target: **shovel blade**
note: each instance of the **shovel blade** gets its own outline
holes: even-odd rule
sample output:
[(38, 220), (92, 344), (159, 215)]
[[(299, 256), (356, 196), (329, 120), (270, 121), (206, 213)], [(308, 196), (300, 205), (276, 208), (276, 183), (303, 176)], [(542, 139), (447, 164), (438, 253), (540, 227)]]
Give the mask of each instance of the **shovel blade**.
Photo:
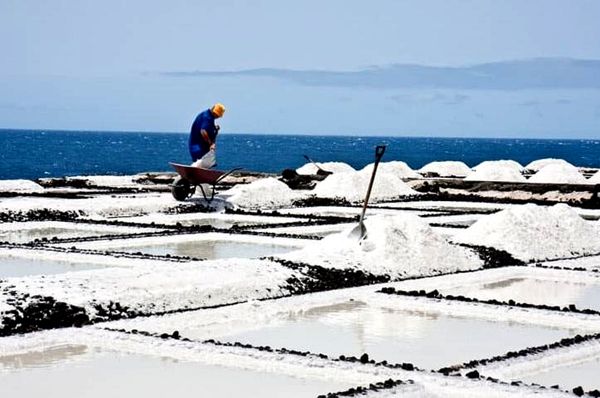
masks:
[(348, 235), (349, 238), (353, 240), (359, 241), (363, 240), (366, 236), (367, 235), (367, 231), (365, 225), (361, 222), (356, 226), (352, 229)]

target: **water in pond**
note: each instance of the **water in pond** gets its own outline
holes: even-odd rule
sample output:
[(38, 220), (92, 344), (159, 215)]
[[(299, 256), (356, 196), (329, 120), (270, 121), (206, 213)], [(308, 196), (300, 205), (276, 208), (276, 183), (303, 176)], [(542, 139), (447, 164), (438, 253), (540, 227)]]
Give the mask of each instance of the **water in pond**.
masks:
[(600, 310), (600, 284), (571, 282), (567, 280), (540, 279), (527, 276), (500, 279), (496, 281), (438, 290), (445, 294), (462, 295), (483, 299), (495, 299), (505, 301), (512, 299), (518, 302), (552, 305), (567, 306), (574, 303), (578, 308)]
[(0, 277), (19, 277), (31, 275), (41, 275), (58, 274), (73, 271), (78, 271), (103, 268), (101, 265), (96, 264), (80, 263), (66, 262), (50, 260), (43, 260), (6, 257), (8, 258), (0, 258)]
[(565, 389), (572, 389), (578, 386), (582, 386), (585, 391), (600, 389), (600, 381), (598, 377), (600, 374), (600, 357), (595, 358), (587, 361), (553, 368), (533, 374), (520, 375), (512, 378), (531, 383), (537, 383), (543, 385), (550, 386), (558, 384)]
[[(214, 336), (220, 340), (235, 341), (323, 353), (334, 356), (345, 355), (359, 356), (366, 352), (374, 359), (392, 362), (411, 362), (420, 367), (436, 369), (478, 358), (484, 358), (529, 346), (553, 342), (574, 333), (569, 331), (507, 322), (493, 322), (471, 318), (452, 317), (431, 312), (411, 312), (371, 306), (359, 301), (350, 301), (310, 309), (302, 312), (293, 311), (281, 313), (268, 321), (262, 321), (242, 332), (234, 332), (224, 336)], [(203, 332), (183, 329), (184, 335)]]
[(42, 227), (40, 228), (27, 228), (18, 230), (0, 231), (0, 240), (15, 243), (24, 243), (39, 239), (47, 238), (49, 240), (54, 237), (61, 238), (73, 238), (89, 236), (97, 236), (111, 234), (107, 231), (61, 227)]
[(231, 258), (235, 257), (244, 258), (256, 258), (289, 252), (297, 249), (296, 247), (280, 245), (257, 243), (238, 242), (218, 240), (199, 240), (164, 244), (162, 243), (152, 245), (112, 247), (108, 250), (118, 251), (139, 252), (156, 255), (163, 255), (186, 256), (200, 258), (210, 259)]
[(207, 365), (149, 356), (120, 354), (115, 352), (99, 352), (88, 349), (84, 346), (65, 346), (46, 351), (25, 354), (7, 359), (0, 356), (0, 396), (12, 397), (76, 398), (137, 397), (151, 398), (174, 397), (203, 397), (220, 398), (244, 396), (253, 397), (312, 397), (332, 391), (344, 390), (352, 386), (340, 382), (298, 378), (277, 374)]

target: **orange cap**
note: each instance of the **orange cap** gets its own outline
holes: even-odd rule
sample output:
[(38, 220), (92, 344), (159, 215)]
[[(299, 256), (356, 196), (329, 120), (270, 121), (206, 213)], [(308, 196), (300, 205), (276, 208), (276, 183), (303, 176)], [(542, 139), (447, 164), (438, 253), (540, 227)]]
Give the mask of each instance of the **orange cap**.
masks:
[(219, 118), (222, 117), (226, 110), (223, 104), (219, 103), (217, 103), (212, 106), (211, 111), (215, 116)]

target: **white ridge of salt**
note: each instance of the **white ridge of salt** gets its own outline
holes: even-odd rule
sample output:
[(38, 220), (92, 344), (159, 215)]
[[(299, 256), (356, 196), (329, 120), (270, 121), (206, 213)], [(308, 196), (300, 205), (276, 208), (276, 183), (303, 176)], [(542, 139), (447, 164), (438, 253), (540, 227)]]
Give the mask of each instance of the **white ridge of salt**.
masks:
[(91, 185), (95, 186), (114, 187), (130, 187), (140, 185), (133, 181), (134, 176), (130, 175), (125, 176), (103, 175), (96, 175), (92, 176), (79, 176), (67, 177), (67, 180), (83, 180), (87, 181)]
[(516, 167), (516, 166), (509, 163), (500, 163), (503, 162), (512, 162), (510, 161), (499, 161), (495, 162), (484, 162), (478, 165), (476, 169), (465, 177), (465, 180), (470, 181), (492, 181), (515, 182), (524, 182), (527, 180)]
[(292, 190), (284, 183), (272, 177), (257, 180), (249, 184), (238, 184), (222, 194), (228, 203), (234, 207), (249, 208), (273, 208), (291, 205), (295, 201), (305, 196), (305, 194)]
[(568, 162), (563, 159), (553, 158), (545, 158), (543, 159), (539, 159), (531, 162), (525, 166), (525, 169), (531, 171), (536, 172), (543, 168), (544, 167), (551, 164), (559, 164), (564, 165), (573, 166), (572, 164)]
[(468, 175), (472, 170), (464, 163), (460, 161), (435, 161), (429, 163), (418, 170), (421, 173), (435, 173), (442, 177), (464, 177)]
[[(421, 178), (421, 176), (411, 168), (405, 162), (401, 161), (391, 161), (389, 162), (381, 162), (378, 166), (378, 173), (381, 172), (389, 173), (397, 176), (401, 178)], [(363, 168), (360, 172), (372, 173), (372, 171), (374, 166), (373, 162)]]
[(32, 181), (23, 179), (14, 179), (12, 180), (0, 180), (0, 192), (13, 192), (17, 193), (22, 192), (22, 193), (31, 192), (43, 192), (44, 188), (38, 184)]
[(572, 184), (588, 184), (589, 182), (579, 171), (576, 167), (570, 164), (551, 163), (541, 168), (537, 173), (530, 177), (528, 181), (534, 183), (549, 183)]
[(540, 206), (533, 204), (524, 205), (512, 206), (499, 212), (481, 218), (468, 228), (454, 236), (453, 240), (458, 242), (485, 246), (507, 251), (516, 258), (526, 261), (553, 259), (600, 253), (600, 235), (592, 223), (587, 222), (580, 217), (577, 212), (565, 204), (558, 204), (551, 207)]
[(364, 220), (368, 235), (360, 242), (350, 234), (355, 225), (340, 233), (331, 235), (298, 251), (281, 255), (284, 258), (332, 268), (353, 268), (378, 275), (389, 275), (395, 278), (400, 277), (421, 276), (475, 269), (482, 267), (482, 262), (476, 254), (468, 249), (449, 243), (444, 237), (437, 233), (425, 222), (418, 217), (407, 212), (396, 215), (375, 215)]
[[(356, 171), (353, 167), (345, 163), (341, 162), (323, 162), (325, 163), (315, 162), (319, 167), (324, 170), (333, 173), (347, 172)], [(318, 168), (312, 163), (308, 163), (295, 170), (298, 174), (307, 175), (317, 174)]]
[(524, 172), (524, 167), (520, 164), (513, 160), (487, 160), (489, 161), (484, 161), (479, 164), (472, 169), (476, 171), (483, 167), (484, 168), (488, 168), (489, 166), (505, 168), (511, 168), (519, 172)]
[[(338, 198), (347, 200), (351, 202), (359, 202), (363, 200), (366, 193), (371, 176), (371, 172), (362, 170), (358, 172), (348, 172), (332, 174), (322, 181), (317, 184), (313, 192), (317, 197), (328, 198)], [(371, 200), (375, 201), (395, 198), (412, 195), (416, 195), (419, 193), (412, 189), (397, 176), (387, 172), (377, 172), (371, 194)]]

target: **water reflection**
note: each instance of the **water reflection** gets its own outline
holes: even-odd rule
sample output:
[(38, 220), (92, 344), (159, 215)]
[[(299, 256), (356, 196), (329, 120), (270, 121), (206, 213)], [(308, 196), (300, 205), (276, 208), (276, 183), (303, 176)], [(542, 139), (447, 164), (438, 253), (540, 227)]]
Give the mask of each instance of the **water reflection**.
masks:
[(88, 352), (88, 347), (84, 345), (61, 345), (47, 348), (42, 351), (35, 351), (12, 355), (0, 356), (0, 365), (3, 370), (15, 370), (48, 366), (62, 362), (63, 362), (74, 357), (81, 356)]

